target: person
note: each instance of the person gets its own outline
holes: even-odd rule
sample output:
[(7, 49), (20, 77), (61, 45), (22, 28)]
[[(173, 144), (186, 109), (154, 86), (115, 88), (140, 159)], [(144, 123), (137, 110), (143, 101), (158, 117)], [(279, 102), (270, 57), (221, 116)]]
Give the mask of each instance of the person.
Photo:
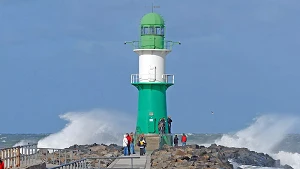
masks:
[(174, 146), (177, 147), (178, 147), (178, 140), (179, 140), (177, 135), (175, 135), (174, 140)]
[(186, 146), (186, 144), (187, 138), (185, 134), (183, 133), (182, 137), (181, 138), (182, 146)]
[(140, 152), (140, 156), (145, 155), (145, 150), (146, 144), (147, 144), (143, 135), (143, 133), (140, 137), (139, 142)]
[(125, 133), (123, 140), (123, 146), (124, 152), (124, 156), (128, 155), (128, 150), (127, 145), (128, 143), (127, 136)]
[(161, 133), (165, 134), (165, 122), (166, 124), (165, 118), (162, 118), (163, 129), (162, 127), (163, 132)]
[(4, 163), (0, 157), (0, 169), (4, 169)]
[(163, 122), (161, 118), (158, 124), (159, 132), (161, 134), (163, 134)]
[(131, 138), (129, 134), (127, 132), (126, 134), (127, 136), (126, 137), (128, 141), (127, 146), (128, 151), (128, 155), (132, 154), (131, 153), (130, 148), (131, 142)]
[(169, 115), (167, 120), (168, 124), (169, 133), (171, 133), (171, 126), (172, 120), (170, 116)]
[(132, 131), (130, 134), (131, 139), (130, 148), (130, 152), (133, 154), (135, 154), (134, 145), (134, 135)]

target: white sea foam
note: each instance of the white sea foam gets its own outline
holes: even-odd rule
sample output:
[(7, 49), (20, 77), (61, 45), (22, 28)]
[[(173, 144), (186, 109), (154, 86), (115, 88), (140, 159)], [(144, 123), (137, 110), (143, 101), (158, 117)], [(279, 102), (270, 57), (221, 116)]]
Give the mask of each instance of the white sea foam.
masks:
[(38, 142), (35, 140), (22, 140), (20, 141), (14, 145), (14, 147), (17, 146), (21, 146), (30, 144), (34, 144)]
[(259, 152), (267, 153), (276, 159), (280, 159), (281, 164), (287, 164), (291, 166), (296, 169), (300, 169), (300, 156), (296, 153), (280, 152), (274, 155), (273, 150), (285, 137), (299, 122), (297, 117), (284, 116), (274, 115), (263, 115), (256, 119), (254, 123), (245, 129), (241, 130), (236, 133), (232, 135), (224, 135), (219, 139), (215, 141), (216, 144), (231, 147), (244, 147), (254, 151)]
[(135, 122), (135, 118), (131, 117), (127, 114), (115, 111), (111, 111), (103, 110), (96, 109), (88, 112), (69, 112), (65, 114), (60, 116), (60, 118), (65, 120), (69, 123), (60, 131), (56, 133), (50, 135), (43, 139), (38, 142), (38, 148), (65, 148), (71, 146), (75, 144), (87, 144), (100, 143), (109, 144), (114, 143), (120, 145), (122, 141), (123, 135), (122, 133), (130, 132), (134, 130)]
[(293, 153), (281, 151), (278, 153), (271, 156), (275, 157), (273, 158), (280, 159), (282, 165), (283, 164), (287, 164), (291, 166), (295, 169), (300, 169), (300, 154), (298, 153)]

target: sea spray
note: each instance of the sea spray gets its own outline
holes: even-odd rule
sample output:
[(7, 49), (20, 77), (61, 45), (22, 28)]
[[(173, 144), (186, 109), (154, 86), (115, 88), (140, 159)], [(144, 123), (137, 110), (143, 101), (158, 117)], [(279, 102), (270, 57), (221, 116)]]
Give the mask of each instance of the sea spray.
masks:
[(295, 169), (300, 169), (300, 154), (298, 153), (293, 153), (281, 151), (279, 153), (271, 155), (275, 158), (277, 159), (281, 159), (280, 160), (282, 164), (287, 164), (291, 166)]
[(279, 144), (297, 123), (297, 118), (293, 117), (286, 116), (272, 115), (264, 115), (257, 118), (254, 123), (245, 129), (241, 130), (236, 133), (232, 135), (226, 135), (228, 134), (223, 135), (221, 139), (215, 141), (216, 144), (222, 145), (230, 147), (245, 147), (258, 152), (271, 153), (274, 147)]
[(287, 164), (291, 166), (296, 169), (300, 169), (299, 160), (300, 162), (300, 157), (298, 153), (294, 153), (282, 152), (276, 153), (273, 151), (276, 146), (296, 127), (299, 122), (297, 117), (274, 115), (264, 115), (257, 118), (254, 123), (245, 129), (241, 130), (236, 133), (231, 135), (225, 134), (219, 139), (215, 141), (216, 144), (231, 147), (244, 147), (254, 151), (260, 152), (267, 153), (276, 159), (280, 159), (282, 164)]
[(56, 133), (50, 135), (42, 139), (38, 143), (39, 148), (45, 147), (50, 148), (65, 148), (75, 144), (87, 144), (98, 143), (109, 144), (114, 143), (120, 145), (122, 140), (123, 133), (130, 132), (134, 130), (135, 123), (135, 118), (131, 117), (127, 112), (127, 114), (115, 111), (112, 111), (96, 109), (88, 112), (69, 112), (63, 115), (59, 115), (61, 119), (68, 121), (65, 127), (60, 131)]

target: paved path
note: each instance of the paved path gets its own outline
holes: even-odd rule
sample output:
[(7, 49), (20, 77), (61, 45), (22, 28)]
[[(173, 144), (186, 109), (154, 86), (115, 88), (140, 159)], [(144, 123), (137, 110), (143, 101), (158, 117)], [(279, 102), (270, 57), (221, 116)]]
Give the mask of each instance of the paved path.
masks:
[[(136, 154), (129, 155), (132, 157), (141, 157), (139, 158), (134, 158), (133, 161), (133, 168), (138, 169), (150, 169), (151, 152), (147, 152), (146, 155), (142, 156), (139, 155), (139, 152), (136, 152)], [(131, 168), (131, 160), (130, 158), (126, 159), (128, 158), (124, 159), (117, 159), (113, 162), (110, 164), (108, 168)], [(123, 156), (122, 156), (120, 157), (125, 157)]]

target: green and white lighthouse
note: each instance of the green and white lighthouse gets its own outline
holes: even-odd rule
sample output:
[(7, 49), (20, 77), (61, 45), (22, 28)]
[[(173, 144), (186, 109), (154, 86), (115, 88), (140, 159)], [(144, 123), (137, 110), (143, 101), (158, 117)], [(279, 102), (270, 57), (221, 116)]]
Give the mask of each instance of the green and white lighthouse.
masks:
[[(133, 51), (139, 55), (139, 70), (138, 74), (131, 74), (131, 84), (135, 86), (139, 91), (138, 104), (138, 111), (136, 129), (136, 134), (155, 135), (159, 135), (158, 124), (160, 119), (164, 117), (167, 121), (167, 113), (166, 92), (168, 88), (174, 84), (174, 75), (165, 73), (165, 66), (166, 56), (170, 53), (174, 44), (180, 44), (180, 42), (165, 41), (165, 35), (166, 29), (164, 20), (161, 15), (152, 12), (143, 16), (140, 23), (140, 41), (125, 42), (125, 44), (130, 43), (133, 45), (134, 49)], [(166, 123), (166, 129), (165, 133), (168, 133), (168, 126)]]

